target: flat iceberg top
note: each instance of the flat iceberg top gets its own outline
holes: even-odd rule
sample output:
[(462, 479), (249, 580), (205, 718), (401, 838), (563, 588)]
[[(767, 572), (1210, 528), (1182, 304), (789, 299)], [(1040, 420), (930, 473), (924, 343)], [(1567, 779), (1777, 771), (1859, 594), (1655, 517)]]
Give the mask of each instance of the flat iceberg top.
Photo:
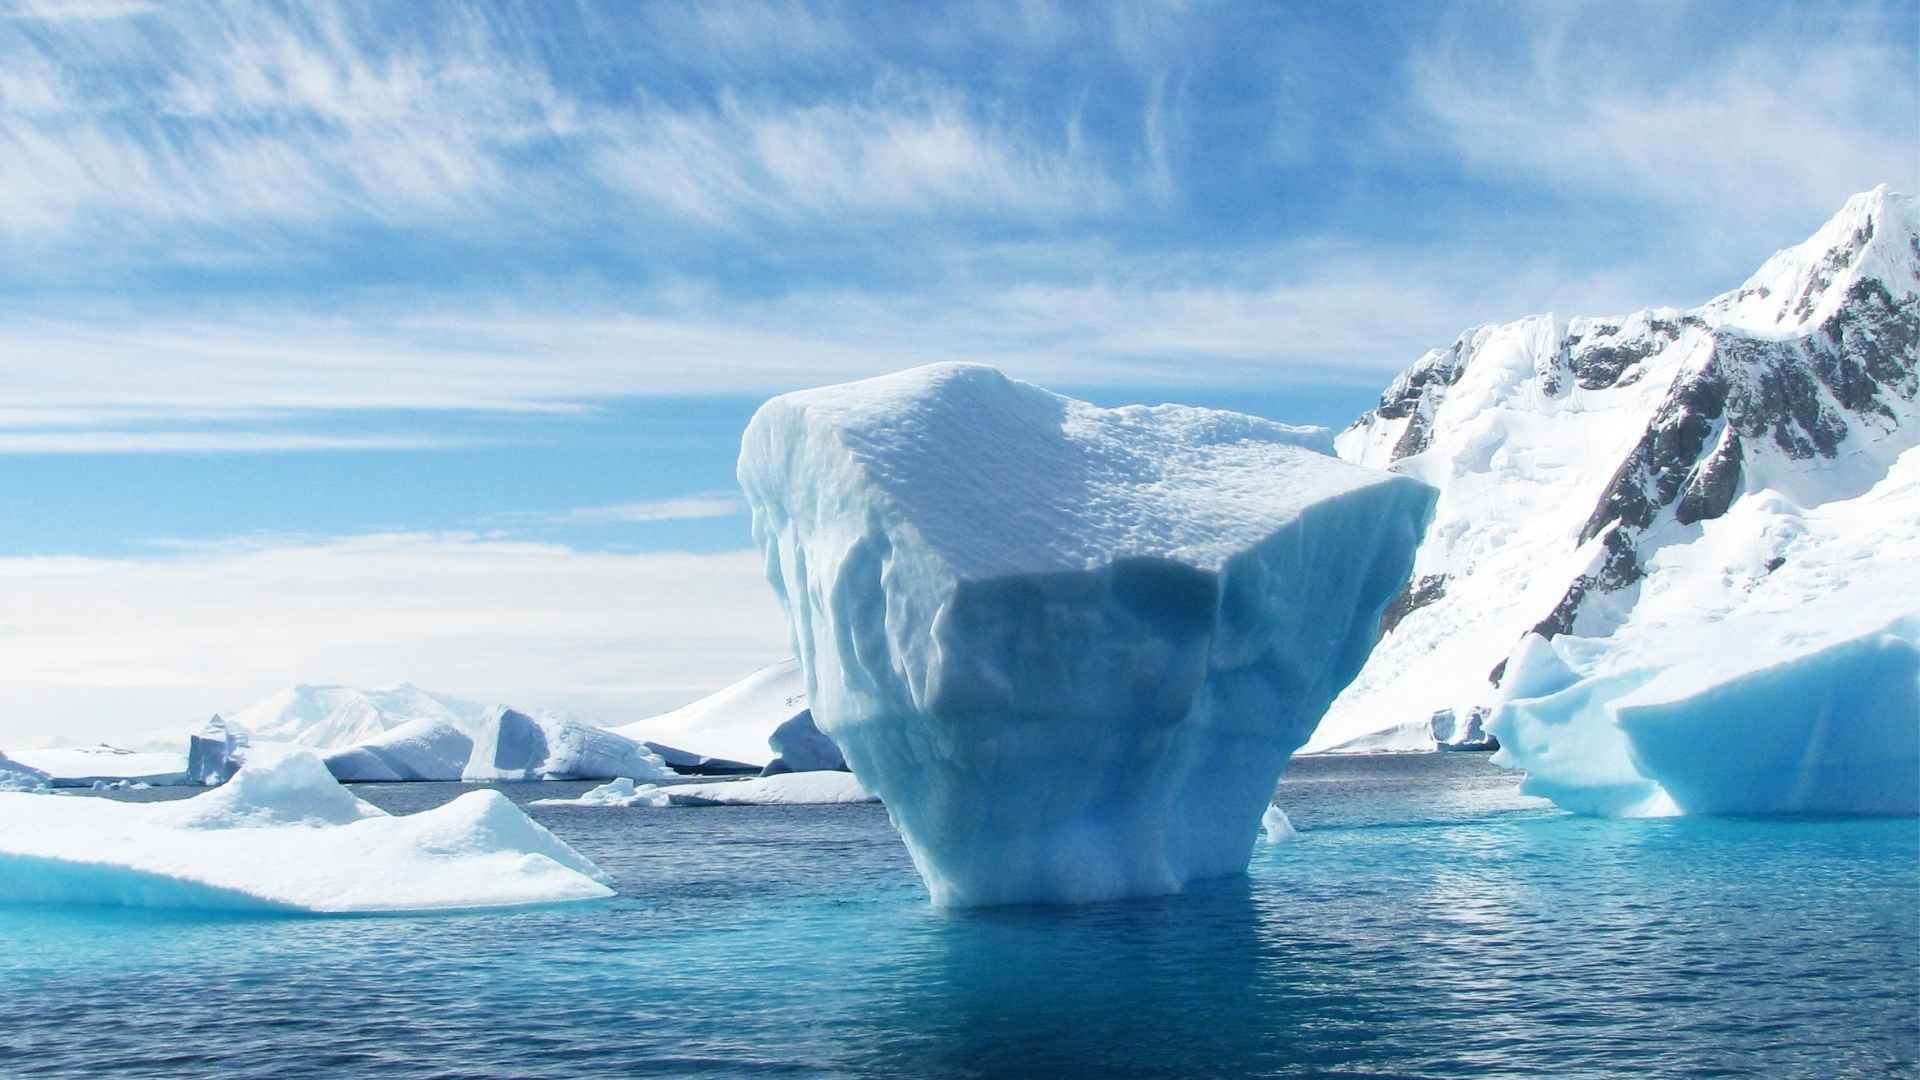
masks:
[(125, 803), (105, 799), (0, 793), (0, 903), (44, 903), (267, 910), (318, 913), (414, 912), (509, 907), (603, 898), (612, 895), (595, 866), (494, 791), (473, 791), (431, 811), (392, 817), (341, 789), (317, 757), (303, 749), (251, 761), (227, 786), (190, 799), (163, 803)]
[[(1316, 503), (1363, 488), (1404, 481), (1343, 463), (1313, 448), (1325, 445), (1324, 433), (1228, 412), (1177, 405), (1104, 408), (1061, 396), (978, 364), (942, 363), (862, 381), (787, 394), (769, 401), (756, 413), (743, 439), (742, 480), (752, 493), (751, 460), (778, 461), (787, 450), (803, 456), (823, 503), (878, 496), (963, 580), (1015, 573), (1087, 570), (1126, 556), (1155, 556), (1211, 570), (1268, 537)], [(982, 528), (982, 521), (1018, 517), (1018, 528)]]

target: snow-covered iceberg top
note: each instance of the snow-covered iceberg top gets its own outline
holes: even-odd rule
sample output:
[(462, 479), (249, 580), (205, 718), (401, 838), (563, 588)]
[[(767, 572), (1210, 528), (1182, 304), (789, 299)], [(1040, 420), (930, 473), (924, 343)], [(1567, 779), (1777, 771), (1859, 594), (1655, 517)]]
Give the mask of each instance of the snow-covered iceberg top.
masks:
[(331, 913), (411, 912), (497, 908), (604, 898), (612, 894), (598, 868), (494, 791), (470, 792), (435, 810), (393, 817), (342, 789), (312, 752), (259, 753), (225, 785), (190, 799), (164, 803), (128, 803), (102, 799), (0, 794), (0, 903), (79, 903)]
[(759, 409), (745, 433), (738, 471), (771, 581), (787, 609), (814, 716), (864, 784), (885, 802), (937, 904), (1068, 902), (1174, 891), (1195, 878), (1243, 872), (1281, 768), (1372, 648), (1383, 608), (1404, 582), (1433, 498), (1424, 484), (1338, 461), (1309, 447), (1324, 436), (1251, 417), (1183, 406), (1102, 408), (1050, 393), (980, 365), (946, 364), (776, 398)]
[(732, 781), (665, 786), (636, 784), (632, 779), (621, 778), (590, 790), (573, 799), (540, 799), (532, 805), (627, 808), (632, 807), (780, 805), (806, 805), (871, 803), (879, 800), (849, 772), (814, 771), (790, 773)]

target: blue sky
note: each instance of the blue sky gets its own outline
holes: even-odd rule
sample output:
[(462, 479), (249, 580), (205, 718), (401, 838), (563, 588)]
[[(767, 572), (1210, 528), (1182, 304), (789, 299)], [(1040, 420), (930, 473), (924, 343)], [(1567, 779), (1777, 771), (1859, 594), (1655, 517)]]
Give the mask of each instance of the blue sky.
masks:
[(151, 4), (133, 0), (0, 0), (0, 491), (18, 511), (0, 526), (0, 574), (18, 586), (0, 605), (0, 740), (175, 723), (294, 681), (393, 681), (622, 719), (714, 686), (782, 648), (780, 622), (754, 572), (729, 475), (737, 429), (765, 394), (939, 359), (974, 358), (1101, 401), (1186, 400), (1335, 425), (1351, 418), (1398, 368), (1472, 324), (1540, 312), (1603, 313), (1705, 300), (1814, 229), (1855, 190), (1917, 185), (1916, 5), (1144, 3), (808, 4)]

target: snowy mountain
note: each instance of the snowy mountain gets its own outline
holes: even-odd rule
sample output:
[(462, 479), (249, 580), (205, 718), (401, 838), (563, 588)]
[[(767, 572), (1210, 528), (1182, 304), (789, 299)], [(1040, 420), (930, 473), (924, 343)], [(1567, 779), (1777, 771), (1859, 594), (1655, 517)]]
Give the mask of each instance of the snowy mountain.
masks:
[[(1361, 673), (1328, 713), (1306, 750), (1424, 749), (1478, 739), (1508, 655), (1524, 637), (1628, 638), (1656, 619), (1668, 644), (1691, 637), (1704, 651), (1734, 646), (1712, 624), (1784, 596), (1791, 573), (1768, 585), (1784, 565), (1821, 562), (1827, 544), (1862, 545), (1858, 531), (1879, 529), (1874, 516), (1822, 511), (1831, 503), (1882, 506), (1901, 479), (1895, 463), (1920, 440), (1916, 401), (1920, 394), (1920, 216), (1913, 199), (1881, 188), (1854, 197), (1808, 241), (1775, 254), (1743, 286), (1694, 309), (1651, 309), (1616, 318), (1534, 318), (1470, 329), (1446, 348), (1429, 351), (1392, 382), (1379, 404), (1335, 440), (1340, 457), (1421, 478), (1442, 492), (1408, 587), (1383, 618), (1384, 636)], [(1920, 610), (1920, 591), (1909, 580), (1894, 597)], [(1802, 615), (1810, 621), (1839, 616), (1830, 604)], [(1911, 558), (1920, 552), (1881, 549), (1878, 558)]]
[(473, 729), (487, 718), (488, 708), (481, 704), (420, 689), (408, 682), (394, 686), (369, 690), (337, 685), (300, 685), (276, 693), (226, 717), (229, 723), (260, 741), (292, 743), (322, 749), (340, 748), (360, 743), (414, 720), (442, 721), (462, 729)]

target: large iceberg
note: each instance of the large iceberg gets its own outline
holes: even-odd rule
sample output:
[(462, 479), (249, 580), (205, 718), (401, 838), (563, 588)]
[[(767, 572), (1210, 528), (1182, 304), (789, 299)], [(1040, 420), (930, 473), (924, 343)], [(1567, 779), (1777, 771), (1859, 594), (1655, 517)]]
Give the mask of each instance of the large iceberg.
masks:
[(359, 743), (326, 752), (323, 760), (334, 777), (343, 782), (447, 781), (462, 779), (474, 751), (474, 742), (468, 732), (448, 721), (424, 717), (404, 723)]
[(339, 785), (310, 750), (257, 754), (228, 784), (190, 799), (164, 803), (126, 803), (106, 799), (0, 794), (0, 903), (88, 903), (136, 906), (274, 910), (319, 913), (396, 912), (497, 908), (604, 898), (612, 894), (598, 868), (494, 791), (471, 792), (433, 810), (396, 818), (358, 799)]
[(1906, 450), (1879, 483), (1859, 497), (1801, 509), (1776, 493), (1750, 498), (1720, 518), (1697, 525), (1693, 543), (1664, 550), (1654, 579), (1666, 587), (1648, 591), (1621, 628), (1607, 636), (1529, 635), (1506, 661), (1501, 700), (1489, 725), (1503, 746), (1493, 761), (1527, 771), (1523, 789), (1577, 811), (1620, 816), (1740, 812), (1920, 813), (1920, 592), (1911, 569), (1920, 546), (1920, 448)]
[[(612, 729), (647, 744), (683, 771), (715, 772), (758, 771), (760, 766), (742, 766), (742, 762), (766, 763), (769, 734), (808, 710), (804, 675), (796, 658), (786, 658), (757, 670), (738, 681), (677, 709)], [(704, 754), (720, 756), (680, 761), (662, 743), (700, 747)]]
[(1084, 901), (1176, 891), (1197, 878), (1243, 872), (1283, 765), (1369, 654), (1386, 604), (1402, 586), (1433, 501), (1422, 483), (1341, 462), (1307, 447), (1320, 436), (1244, 415), (1179, 406), (1096, 408), (971, 364), (945, 364), (774, 398), (757, 412), (745, 433), (738, 470), (771, 582), (785, 604), (815, 720), (887, 808), (938, 905)]
[(675, 775), (662, 758), (638, 742), (619, 733), (553, 717), (535, 717), (504, 707), (495, 709), (477, 729), (472, 740), (473, 749), (462, 775), (466, 780), (537, 780), (635, 778), (666, 778)]

